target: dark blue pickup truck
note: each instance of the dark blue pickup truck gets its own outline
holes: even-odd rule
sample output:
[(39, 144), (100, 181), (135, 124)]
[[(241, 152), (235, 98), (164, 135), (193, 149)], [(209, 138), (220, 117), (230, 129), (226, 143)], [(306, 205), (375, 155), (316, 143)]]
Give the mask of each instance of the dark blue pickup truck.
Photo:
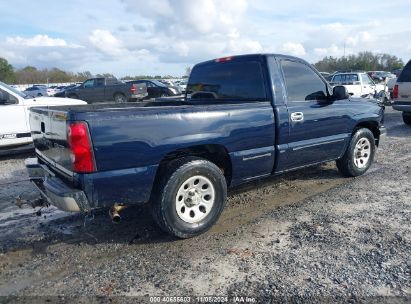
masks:
[(376, 149), (385, 130), (383, 126), (384, 108), (374, 101), (350, 98), (345, 88), (340, 86), (332, 88), (312, 66), (303, 60), (291, 56), (262, 54), (221, 58), (197, 64), (193, 69), (189, 79), (185, 99), (134, 104), (103, 104), (31, 109), (30, 122), (37, 158), (27, 160), (26, 165), (32, 180), (38, 187), (46, 201), (64, 210), (86, 212), (98, 208), (109, 207), (114, 220), (119, 218), (118, 212), (127, 205), (150, 203), (154, 219), (164, 231), (181, 238), (192, 237), (205, 231), (217, 221), (225, 205), (227, 188), (275, 174), (335, 160), (339, 171), (346, 176), (358, 176), (367, 171), (373, 160)]

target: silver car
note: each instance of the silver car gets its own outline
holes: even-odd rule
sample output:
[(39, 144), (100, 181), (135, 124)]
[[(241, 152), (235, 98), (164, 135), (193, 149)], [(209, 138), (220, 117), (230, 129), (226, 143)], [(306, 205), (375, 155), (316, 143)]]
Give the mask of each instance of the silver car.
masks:
[(36, 85), (31, 87), (30, 87), (25, 90), (24, 93), (29, 96), (33, 97), (48, 96), (49, 96), (47, 91), (47, 87), (46, 86)]

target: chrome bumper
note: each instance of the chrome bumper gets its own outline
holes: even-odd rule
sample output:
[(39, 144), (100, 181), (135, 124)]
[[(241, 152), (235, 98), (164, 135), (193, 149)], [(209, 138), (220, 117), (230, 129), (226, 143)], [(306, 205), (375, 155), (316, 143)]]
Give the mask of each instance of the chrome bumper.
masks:
[(38, 163), (37, 158), (30, 158), (25, 160), (25, 165), (29, 175), (30, 179), (40, 192), (43, 198), (50, 204), (57, 207), (60, 210), (72, 212), (85, 212), (90, 210), (90, 205), (84, 192), (80, 190), (72, 188), (66, 184), (44, 165)]

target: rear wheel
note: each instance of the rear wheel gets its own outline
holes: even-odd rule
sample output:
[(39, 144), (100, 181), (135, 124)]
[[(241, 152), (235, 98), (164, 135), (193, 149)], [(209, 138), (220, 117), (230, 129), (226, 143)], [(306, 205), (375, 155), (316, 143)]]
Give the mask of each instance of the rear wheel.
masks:
[(200, 234), (208, 230), (218, 219), (224, 207), (227, 193), (227, 188), (226, 181), (221, 171), (215, 164), (203, 159), (191, 157), (186, 157), (172, 162), (168, 165), (157, 186), (152, 199), (152, 208), (153, 218), (162, 230), (170, 234), (179, 238), (189, 238)]
[(402, 115), (404, 123), (408, 125), (411, 125), (411, 113), (405, 112), (403, 112)]
[(342, 158), (336, 161), (337, 166), (340, 172), (345, 176), (349, 177), (353, 177), (361, 175), (365, 173), (371, 165), (373, 161), (375, 153), (375, 139), (373, 134), (370, 130), (365, 128), (361, 128), (355, 132), (351, 139), (350, 143), (345, 153)]
[(126, 102), (127, 100), (126, 96), (123, 94), (118, 93), (114, 95), (114, 101), (120, 103)]

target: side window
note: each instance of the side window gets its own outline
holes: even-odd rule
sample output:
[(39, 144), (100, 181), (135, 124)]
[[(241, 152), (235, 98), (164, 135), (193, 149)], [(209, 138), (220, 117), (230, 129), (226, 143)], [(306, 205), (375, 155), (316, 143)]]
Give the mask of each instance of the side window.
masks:
[(4, 105), (17, 104), (18, 102), (17, 98), (5, 91), (1, 89), (0, 90), (0, 105)]
[(364, 85), (368, 85), (372, 84), (372, 83), (368, 75), (366, 74), (361, 74), (361, 78)]
[(306, 101), (323, 100), (327, 99), (327, 90), (326, 85), (316, 73), (308, 66), (304, 64), (298, 62), (287, 60), (282, 60), (281, 64), (284, 75), (288, 98), (289, 101)]
[(346, 82), (355, 82), (359, 81), (358, 76), (357, 74), (349, 74), (347, 75), (346, 76)]
[(91, 80), (87, 80), (85, 83), (84, 81), (84, 88), (89, 88), (94, 86), (94, 79), (89, 79)]
[(100, 78), (96, 80), (96, 86), (101, 86), (99, 87), (104, 86), (104, 79), (102, 78)]
[(155, 87), (151, 82), (148, 81), (144, 83), (147, 85), (145, 86), (150, 87)]
[(332, 82), (339, 83), (343, 82), (342, 81), (342, 75), (335, 75), (332, 80)]

